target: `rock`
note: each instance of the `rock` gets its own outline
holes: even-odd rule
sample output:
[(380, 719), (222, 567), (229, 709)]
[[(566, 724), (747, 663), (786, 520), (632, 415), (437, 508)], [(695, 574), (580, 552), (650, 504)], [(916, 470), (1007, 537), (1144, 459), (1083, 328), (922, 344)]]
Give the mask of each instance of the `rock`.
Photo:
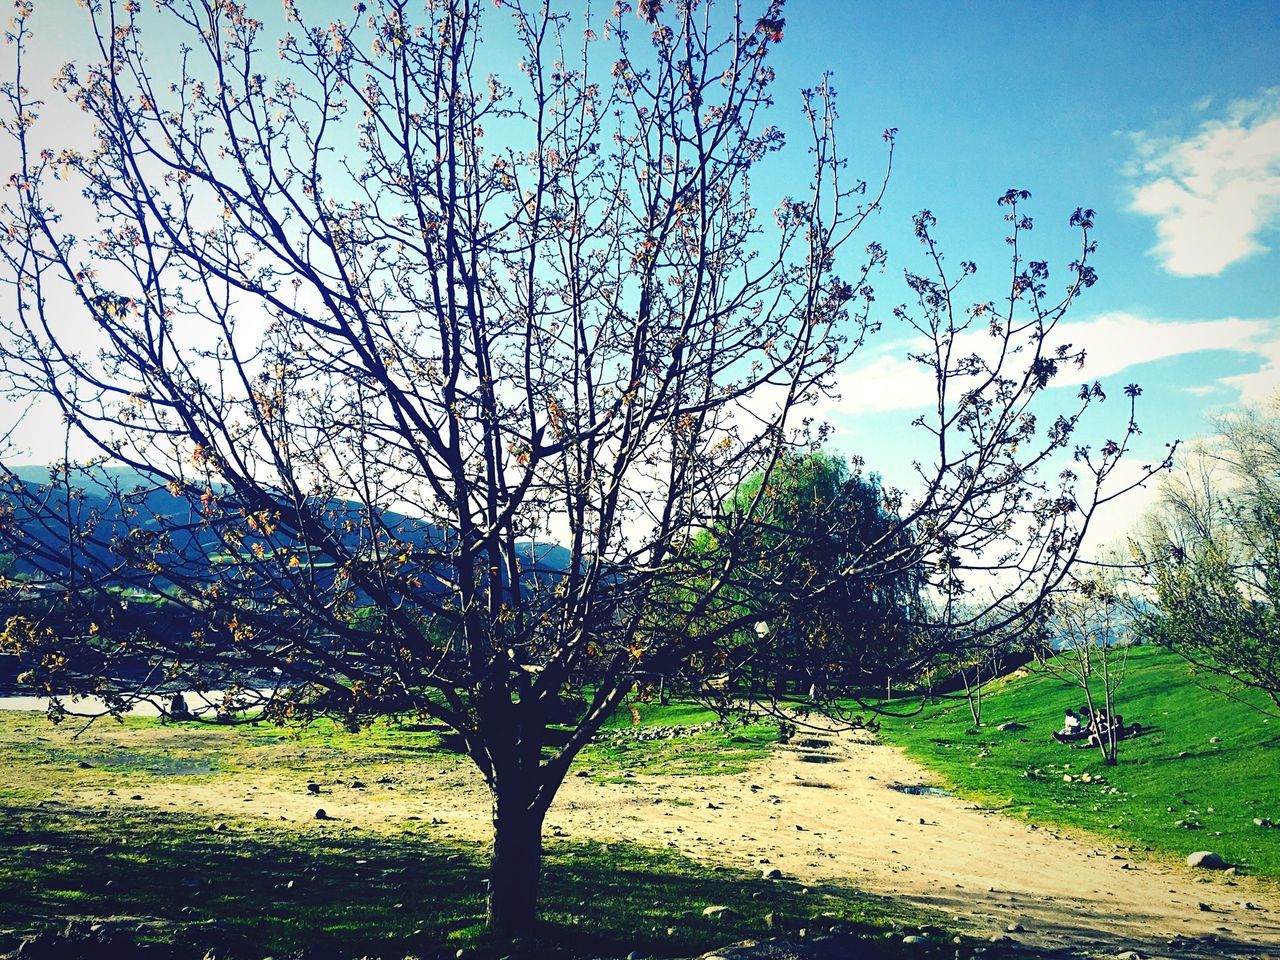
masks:
[(575, 772), (574, 776), (578, 778), (585, 778), (589, 776), (588, 772), (585, 770), (580, 770)]
[(1254, 818), (1253, 823), (1257, 826), (1267, 828), (1273, 827), (1274, 823), (1268, 818)]
[(1019, 731), (1027, 729), (1026, 725), (1015, 721), (1011, 721), (998, 725), (997, 730), (1004, 732), (1010, 732)]
[(143, 799), (142, 795), (138, 794), (130, 796), (130, 800), (139, 801)]
[(1116, 960), (1144, 960), (1143, 955), (1136, 951), (1131, 950), (1129, 951), (1125, 951), (1117, 955)]
[(645, 955), (636, 949), (627, 954), (626, 960), (643, 960)]
[(928, 937), (920, 935), (908, 935), (903, 938), (902, 943), (906, 945), (926, 945), (930, 943), (930, 941)]
[(313, 795), (320, 795), (321, 789), (319, 785), (313, 782), (309, 782), (306, 786), (307, 791)]
[(91, 763), (82, 760), (77, 763), (77, 767), (80, 769), (92, 769), (93, 765)]
[(314, 818), (317, 820), (326, 820), (330, 818), (323, 808), (320, 808), (315, 811)]
[(1221, 856), (1215, 852), (1209, 851), (1197, 851), (1187, 856), (1186, 863), (1192, 867), (1217, 870), (1225, 869), (1227, 865)]
[(217, 832), (222, 832), (228, 829), (226, 822), (218, 822), (212, 829)]
[(763, 869), (762, 874), (763, 879), (769, 880), (780, 879), (784, 876), (780, 869), (774, 867)]
[(1019, 923), (1010, 923), (1006, 928), (1007, 931), (1012, 933), (1019, 932), (1024, 932), (1025, 928)]
[(1209, 904), (1204, 902), (1198, 902), (1198, 907), (1200, 911), (1205, 912), (1212, 912), (1213, 907)]
[(1209, 743), (1214, 744), (1221, 742), (1220, 737), (1214, 736), (1209, 739)]
[(705, 908), (702, 912), (703, 916), (718, 919), (727, 919), (735, 915), (729, 907), (722, 905), (712, 905)]

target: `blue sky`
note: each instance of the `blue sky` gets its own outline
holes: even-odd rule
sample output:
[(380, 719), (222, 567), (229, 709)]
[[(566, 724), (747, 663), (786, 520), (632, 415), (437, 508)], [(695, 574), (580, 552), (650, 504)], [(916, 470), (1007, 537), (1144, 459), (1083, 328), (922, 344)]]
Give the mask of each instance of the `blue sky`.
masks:
[[(841, 136), (854, 172), (874, 180), (883, 165), (882, 129), (898, 127), (896, 164), (883, 213), (866, 226), (865, 241), (880, 240), (890, 252), (890, 268), (878, 284), (886, 326), (844, 376), (843, 403), (829, 411), (841, 451), (866, 455), (870, 466), (893, 480), (902, 478), (910, 458), (909, 423), (917, 394), (903, 364), (906, 346), (887, 311), (906, 296), (900, 271), (922, 266), (910, 226), (911, 213), (927, 206), (939, 218), (938, 234), (951, 260), (976, 259), (981, 269), (969, 297), (1000, 299), (1007, 272), (1004, 221), (995, 199), (1011, 186), (1030, 189), (1036, 226), (1028, 256), (1049, 261), (1060, 289), (1079, 240), (1066, 221), (1077, 205), (1096, 209), (1099, 281), (1072, 310), (1072, 339), (1087, 346), (1095, 359), (1080, 378), (1100, 378), (1114, 398), (1090, 438), (1097, 442), (1124, 422), (1122, 387), (1133, 380), (1143, 385), (1141, 458), (1159, 459), (1165, 442), (1204, 432), (1208, 415), (1239, 402), (1259, 400), (1280, 386), (1280, 148), (1280, 11), (1275, 2), (1201, 3), (1074, 2), (1070, 3), (853, 2), (790, 0), (784, 41), (776, 48), (777, 106), (772, 121), (789, 130), (798, 118), (798, 91), (831, 69), (840, 96)], [(43, 0), (34, 23), (37, 72), (51, 73), (62, 60), (87, 55), (83, 16), (72, 0)], [(798, 142), (767, 169), (775, 182), (759, 183), (761, 207), (807, 181), (804, 152)], [(351, 3), (297, 0), (309, 17), (350, 15)], [(250, 0), (251, 11), (278, 17), (278, 0)]]
[[(1145, 432), (1138, 455), (1157, 460), (1166, 440), (1190, 438), (1208, 429), (1206, 416), (1239, 402), (1258, 400), (1280, 388), (1280, 145), (1280, 10), (1274, 3), (828, 3), (800, 0), (788, 4), (786, 37), (779, 51), (779, 107), (790, 108), (786, 94), (826, 67), (836, 74), (846, 145), (856, 145), (854, 165), (864, 176), (876, 172), (882, 128), (899, 128), (897, 154), (885, 210), (870, 229), (890, 248), (891, 274), (920, 261), (908, 228), (911, 212), (929, 207), (951, 260), (976, 259), (984, 296), (1000, 297), (1006, 259), (998, 195), (1013, 185), (1032, 191), (1032, 258), (1049, 259), (1060, 287), (1077, 240), (1066, 219), (1079, 204), (1096, 209), (1099, 280), (1067, 317), (1096, 360), (1080, 376), (1099, 376), (1114, 398), (1096, 429), (1105, 432), (1116, 424), (1123, 384), (1138, 381), (1145, 391), (1138, 413)], [(893, 477), (904, 417), (890, 396), (902, 370), (894, 330), (887, 326), (843, 391), (845, 412), (834, 413), (838, 441)], [(897, 301), (892, 276), (880, 285), (887, 300)], [(884, 375), (866, 377), (866, 360)]]

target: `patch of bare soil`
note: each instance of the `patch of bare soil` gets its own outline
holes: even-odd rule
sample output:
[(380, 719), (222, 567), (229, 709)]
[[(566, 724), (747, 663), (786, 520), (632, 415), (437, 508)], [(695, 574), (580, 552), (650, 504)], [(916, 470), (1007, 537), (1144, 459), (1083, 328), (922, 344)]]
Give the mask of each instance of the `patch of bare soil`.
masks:
[(738, 866), (775, 866), (804, 883), (850, 881), (855, 887), (950, 913), (976, 934), (1006, 937), (1030, 945), (1111, 956), (1127, 951), (1158, 957), (1280, 957), (1280, 884), (1269, 880), (1200, 871), (1138, 853), (1131, 846), (1029, 825), (938, 791), (901, 789), (932, 786), (936, 778), (895, 749), (868, 737), (833, 736), (826, 747), (779, 748), (768, 762), (745, 775), (684, 783), (654, 779), (602, 796), (596, 791), (567, 790), (551, 819), (575, 832), (624, 836), (643, 843), (667, 843), (698, 858)]
[[(547, 819), (547, 837), (622, 839), (671, 848), (705, 862), (758, 869), (779, 868), (787, 878), (808, 884), (842, 883), (951, 914), (972, 933), (1108, 957), (1131, 950), (1153, 957), (1280, 957), (1280, 882), (1194, 870), (1101, 838), (1032, 826), (934, 790), (906, 790), (932, 784), (931, 773), (869, 736), (829, 735), (777, 748), (768, 760), (742, 775), (714, 777), (642, 777), (602, 786), (571, 775)], [(484, 841), (489, 835), (488, 794), (467, 763), (431, 758), (355, 766), (330, 755), (312, 769), (306, 759), (206, 778), (139, 776), (128, 790), (89, 769), (61, 784), (61, 800), (89, 806), (153, 806), (250, 823), (287, 820), (307, 831), (430, 831), (430, 835)], [(315, 820), (318, 807), (331, 819)]]

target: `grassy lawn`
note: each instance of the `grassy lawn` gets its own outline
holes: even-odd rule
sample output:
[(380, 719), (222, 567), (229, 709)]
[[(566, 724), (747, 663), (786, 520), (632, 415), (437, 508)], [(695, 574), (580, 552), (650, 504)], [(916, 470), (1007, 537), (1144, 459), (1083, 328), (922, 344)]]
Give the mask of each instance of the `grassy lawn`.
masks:
[(769, 723), (720, 723), (714, 711), (693, 703), (639, 703), (621, 708), (608, 722), (594, 743), (584, 749), (575, 762), (575, 770), (584, 770), (597, 781), (613, 781), (628, 775), (724, 775), (744, 772), (751, 764), (763, 759), (777, 740), (777, 726)]
[[(433, 954), (444, 947), (474, 946), (488, 956), (511, 953), (509, 945), (488, 942), (482, 929), (485, 850), (414, 837), (333, 835), (321, 837), (274, 827), (214, 829), (201, 817), (135, 812), (105, 816), (54, 807), (7, 806), (0, 827), (0, 926), (13, 935), (77, 919), (116, 926), (139, 940), (214, 951), (220, 955), (260, 957), (273, 952), (331, 947), (337, 956)], [(880, 902), (844, 889), (808, 890), (742, 873), (699, 866), (673, 853), (627, 845), (586, 842), (549, 845), (543, 893), (544, 919), (538, 939), (521, 945), (516, 953), (528, 956), (623, 955), (633, 949), (657, 956), (693, 955), (742, 936), (840, 927), (878, 939), (890, 913)], [(704, 916), (703, 909), (717, 904), (731, 907), (728, 916)], [(886, 944), (874, 956), (896, 956), (896, 945)]]
[[(976, 730), (964, 698), (927, 706), (920, 715), (905, 720), (885, 719), (881, 735), (904, 746), (911, 757), (936, 770), (960, 793), (1031, 821), (1083, 828), (1179, 857), (1196, 850), (1213, 849), (1251, 873), (1280, 877), (1280, 828), (1257, 827), (1255, 817), (1280, 823), (1280, 720), (1269, 719), (1245, 704), (1196, 686), (1185, 662), (1163, 649), (1142, 646), (1131, 651), (1126, 678), (1117, 697), (1117, 709), (1128, 724), (1137, 721), (1149, 731), (1121, 742), (1117, 766), (1104, 767), (1096, 750), (1074, 749), (1051, 740), (1050, 733), (1061, 725), (1064, 708), (1080, 706), (1083, 692), (1051, 677), (1034, 675), (1008, 678), (995, 684), (984, 701), (983, 726)], [(1007, 721), (1025, 724), (1026, 730), (1003, 732), (996, 728)]]
[[(375, 776), (382, 766), (428, 759), (434, 764), (470, 769), (471, 760), (461, 753), (460, 739), (441, 725), (388, 719), (355, 733), (324, 719), (302, 729), (278, 727), (269, 723), (229, 727), (194, 723), (166, 724), (149, 717), (99, 721), (92, 729), (124, 732), (139, 745), (122, 747), (114, 738), (91, 737), (74, 742), (54, 731), (40, 715), (0, 711), (0, 746), (7, 761), (60, 768), (85, 762), (106, 772), (157, 775), (205, 774), (293, 768), (301, 758), (313, 765), (357, 766)], [(613, 781), (633, 775), (735, 775), (765, 757), (778, 736), (775, 725), (763, 723), (721, 725), (712, 711), (693, 703), (666, 704), (636, 704), (634, 715), (624, 706), (574, 762), (574, 771), (585, 771), (595, 781)], [(566, 727), (551, 730), (552, 738), (569, 736)], [(73, 720), (66, 720), (59, 733), (77, 729)], [(0, 790), (6, 779), (0, 767)]]
[[(866, 939), (865, 957), (920, 956), (920, 948), (901, 944), (902, 935), (923, 929), (926, 917), (843, 886), (803, 888), (794, 883), (696, 863), (673, 851), (581, 840), (549, 839), (542, 895), (543, 921), (538, 936), (514, 946), (488, 940), (483, 928), (486, 845), (458, 839), (423, 816), (362, 829), (256, 815), (237, 816), (175, 806), (132, 807), (127, 798), (134, 788), (149, 797), (165, 784), (200, 784), (238, 793), (282, 775), (301, 784), (318, 768), (358, 769), (371, 780), (381, 769), (404, 771), (417, 762), (436, 772), (465, 769), (471, 762), (449, 751), (443, 730), (386, 723), (355, 735), (325, 723), (297, 733), (272, 727), (201, 727), (138, 719), (93, 728), (80, 739), (32, 714), (2, 713), (0, 717), (0, 952), (27, 933), (62, 929), (70, 920), (104, 924), (129, 940), (169, 946), (175, 956), (259, 957), (307, 949), (317, 956), (451, 957), (459, 947), (473, 947), (481, 957), (520, 957), (689, 956), (747, 937), (814, 935), (835, 928)], [(638, 773), (731, 773), (764, 755), (775, 734), (769, 727), (706, 727), (713, 715), (690, 705), (642, 705), (637, 719), (626, 710), (579, 764), (598, 778)], [(956, 954), (948, 933), (933, 927), (937, 951)], [(711, 906), (728, 907), (728, 913), (704, 915)]]

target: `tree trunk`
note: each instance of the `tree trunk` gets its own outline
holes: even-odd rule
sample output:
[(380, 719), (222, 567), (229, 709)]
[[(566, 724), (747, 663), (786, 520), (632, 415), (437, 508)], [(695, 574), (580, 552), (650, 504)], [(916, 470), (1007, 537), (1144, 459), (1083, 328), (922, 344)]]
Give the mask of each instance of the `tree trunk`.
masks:
[(495, 797), (493, 807), (494, 842), (489, 874), (489, 888), (487, 902), (487, 924), (490, 931), (503, 936), (517, 936), (531, 933), (537, 918), (538, 892), (542, 854), (542, 829), (544, 813), (526, 802), (512, 802), (503, 797)]

